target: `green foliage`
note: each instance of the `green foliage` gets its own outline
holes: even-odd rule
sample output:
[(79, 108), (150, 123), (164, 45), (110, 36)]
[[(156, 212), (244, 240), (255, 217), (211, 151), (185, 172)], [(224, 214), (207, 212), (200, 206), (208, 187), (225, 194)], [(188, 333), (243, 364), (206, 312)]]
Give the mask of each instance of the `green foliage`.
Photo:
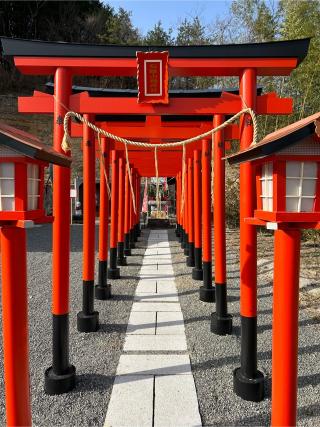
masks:
[(172, 28), (169, 28), (168, 32), (165, 31), (160, 20), (159, 20), (157, 24), (152, 28), (154, 29), (149, 30), (143, 40), (143, 44), (151, 46), (169, 46), (174, 44), (174, 39), (172, 36)]

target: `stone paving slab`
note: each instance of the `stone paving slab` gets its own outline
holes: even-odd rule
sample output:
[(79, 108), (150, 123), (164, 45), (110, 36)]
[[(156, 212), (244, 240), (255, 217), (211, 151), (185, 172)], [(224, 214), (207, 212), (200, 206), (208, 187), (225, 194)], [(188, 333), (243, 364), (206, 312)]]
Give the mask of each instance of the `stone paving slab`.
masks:
[(156, 326), (156, 313), (152, 312), (131, 312), (128, 323), (127, 330), (127, 334), (142, 335), (148, 334), (149, 335), (154, 335)]
[(154, 354), (150, 355), (145, 354), (139, 355), (135, 354), (131, 355), (123, 354), (120, 358), (117, 370), (117, 375), (176, 375), (180, 374), (183, 375), (191, 373), (190, 361), (188, 355), (165, 354), (165, 355)]
[(187, 427), (191, 427), (202, 426), (199, 410), (194, 380), (192, 375), (171, 375), (167, 376), (155, 376), (155, 391), (154, 414), (154, 427), (176, 427), (180, 426)]
[(157, 282), (154, 278), (154, 280), (140, 280), (137, 286), (136, 291), (137, 292), (142, 293), (146, 292), (155, 293), (157, 289)]
[(104, 426), (107, 427), (151, 427), (153, 420), (153, 400), (154, 378), (152, 375), (135, 375), (133, 376), (117, 376), (115, 379), (109, 404)]
[(156, 319), (156, 335), (184, 335), (185, 333), (184, 322), (182, 312), (158, 312)]
[(174, 311), (181, 312), (180, 304), (178, 303), (157, 303), (149, 302), (151, 303), (145, 302), (134, 302), (132, 306), (132, 311), (140, 312), (143, 311), (160, 312), (158, 311), (166, 312), (170, 312)]
[(187, 351), (187, 345), (185, 335), (172, 336), (156, 335), (149, 335), (141, 336), (135, 335), (131, 335), (126, 337), (124, 348), (124, 352), (129, 351)]

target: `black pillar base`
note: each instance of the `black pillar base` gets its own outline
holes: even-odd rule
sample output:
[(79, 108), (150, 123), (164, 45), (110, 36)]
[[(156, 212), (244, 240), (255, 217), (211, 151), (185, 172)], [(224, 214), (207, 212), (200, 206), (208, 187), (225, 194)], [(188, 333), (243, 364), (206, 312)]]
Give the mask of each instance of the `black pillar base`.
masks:
[(108, 270), (108, 278), (111, 279), (115, 280), (120, 278), (120, 270), (121, 269), (117, 268), (117, 248), (110, 248), (110, 266)]
[(127, 256), (131, 256), (130, 241), (130, 233), (125, 233), (124, 238), (124, 255)]
[(135, 242), (134, 229), (131, 229), (129, 233), (130, 237), (130, 248), (133, 249), (135, 248)]
[(256, 402), (263, 400), (264, 396), (264, 376), (257, 368), (257, 316), (249, 317), (241, 315), (241, 366), (234, 371), (233, 383), (234, 385), (234, 391), (237, 395), (245, 400)]
[(194, 264), (195, 266), (192, 271), (192, 276), (193, 280), (203, 280), (202, 258), (202, 248), (196, 248), (195, 246), (194, 251)]
[(95, 298), (98, 300), (106, 300), (111, 298), (112, 297), (111, 290), (111, 284), (110, 286), (107, 282), (108, 260), (99, 260), (98, 267), (98, 282), (95, 288), (94, 293), (95, 291)]
[(124, 255), (124, 242), (118, 242), (118, 248), (117, 252), (118, 254), (117, 261), (117, 265), (120, 266), (125, 266), (127, 265), (127, 261)]
[(212, 313), (211, 316), (211, 332), (215, 333), (217, 335), (231, 335), (232, 333), (232, 316), (228, 314), (227, 315), (223, 317), (219, 317), (216, 313)]
[(75, 387), (76, 377), (76, 370), (74, 366), (69, 363), (69, 315), (67, 313), (58, 315), (53, 314), (52, 319), (52, 353), (53, 361), (52, 366), (45, 371), (45, 380), (44, 387), (45, 393), (52, 395), (65, 393), (70, 391)]
[(180, 233), (178, 237), (178, 240), (181, 244), (182, 246), (183, 239), (184, 231), (181, 225), (180, 227)]
[(124, 255), (127, 256), (131, 256), (132, 255), (131, 250), (130, 248), (125, 248), (124, 251)]
[(95, 285), (95, 298), (98, 300), (107, 300), (112, 298), (111, 284), (108, 284), (104, 286)]
[(193, 280), (195, 280), (202, 281), (203, 279), (203, 270), (201, 269), (197, 269), (195, 266), (192, 271), (192, 276)]
[(54, 373), (53, 368), (49, 367), (45, 372), (45, 377), (44, 390), (46, 394), (51, 395), (57, 395), (69, 392), (75, 387), (76, 381), (76, 370), (74, 366), (70, 365), (64, 374), (58, 374)]
[(94, 280), (83, 280), (83, 306), (82, 310), (77, 315), (77, 328), (79, 332), (94, 332), (98, 330), (99, 326), (99, 313), (96, 311), (94, 311)]
[(204, 302), (208, 302), (211, 303), (215, 302), (215, 288), (207, 288), (203, 286), (201, 286), (199, 290), (199, 297), (200, 301)]
[(215, 289), (212, 285), (212, 263), (207, 261), (203, 261), (203, 286), (200, 287), (200, 290), (199, 299), (204, 302), (215, 302)]
[(189, 255), (187, 261), (187, 266), (192, 267), (196, 266), (195, 265), (194, 250), (194, 244), (193, 242), (189, 242)]
[(114, 280), (120, 279), (120, 269), (118, 268), (112, 268), (114, 269), (109, 268), (108, 271), (108, 278)]
[(241, 368), (236, 368), (233, 373), (233, 386), (235, 394), (245, 400), (255, 402), (261, 402), (264, 398), (264, 378), (263, 373), (257, 370), (255, 377), (252, 378), (244, 376), (242, 372), (241, 373)]
[(188, 235), (189, 234), (185, 233), (184, 246), (184, 255), (187, 256), (189, 255), (189, 242)]
[(87, 314), (82, 311), (77, 314), (77, 328), (79, 332), (96, 332), (99, 328), (99, 314), (97, 311)]

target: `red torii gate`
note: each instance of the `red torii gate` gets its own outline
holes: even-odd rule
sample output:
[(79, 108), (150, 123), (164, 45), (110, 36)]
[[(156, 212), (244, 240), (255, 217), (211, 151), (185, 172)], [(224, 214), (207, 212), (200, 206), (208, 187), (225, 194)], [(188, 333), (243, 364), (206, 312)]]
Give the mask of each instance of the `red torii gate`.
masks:
[[(259, 113), (256, 93), (257, 75), (289, 75), (305, 57), (308, 49), (309, 39), (276, 42), (218, 46), (200, 46), (158, 47), (83, 45), (79, 44), (39, 42), (1, 38), (5, 55), (14, 56), (15, 64), (20, 71), (26, 74), (53, 74), (55, 78), (55, 98), (51, 100), (54, 113), (54, 147), (61, 152), (61, 142), (63, 135), (63, 118), (67, 109), (81, 110), (85, 96), (70, 95), (72, 75), (120, 76), (136, 76), (136, 50), (169, 50), (169, 76), (238, 76), (240, 80), (240, 90), (241, 100), (237, 101), (238, 111), (245, 107), (250, 107)], [(241, 321), (242, 330), (241, 341), (241, 367), (234, 372), (234, 387), (237, 394), (249, 400), (260, 400), (263, 396), (263, 375), (257, 370), (256, 315), (256, 231), (253, 226), (244, 223), (243, 218), (252, 216), (255, 200), (254, 184), (250, 163), (240, 166), (240, 261)], [(53, 228), (53, 319), (54, 323), (53, 340), (59, 343), (62, 336), (68, 336), (69, 248), (69, 194), (70, 172), (59, 166), (54, 166), (54, 212), (55, 220)], [(46, 388), (48, 392), (58, 393), (69, 390), (74, 371), (68, 360), (68, 346), (53, 354), (53, 366), (46, 373)], [(167, 106), (137, 105), (134, 100), (123, 99), (112, 106), (112, 113), (120, 113), (124, 109), (132, 113), (139, 110), (145, 114), (156, 115), (166, 114)], [(240, 124), (240, 146), (243, 150), (252, 142), (252, 122), (245, 115)], [(214, 100), (198, 103), (198, 109), (204, 108), (202, 112), (214, 104)], [(174, 100), (170, 105), (186, 108), (187, 104), (185, 100)], [(225, 103), (220, 101), (214, 114), (230, 114), (222, 109)], [(86, 113), (90, 114), (90, 99), (86, 99)], [(197, 101), (192, 102), (190, 112), (185, 114), (193, 114)], [(106, 113), (106, 105), (101, 105), (102, 113)]]

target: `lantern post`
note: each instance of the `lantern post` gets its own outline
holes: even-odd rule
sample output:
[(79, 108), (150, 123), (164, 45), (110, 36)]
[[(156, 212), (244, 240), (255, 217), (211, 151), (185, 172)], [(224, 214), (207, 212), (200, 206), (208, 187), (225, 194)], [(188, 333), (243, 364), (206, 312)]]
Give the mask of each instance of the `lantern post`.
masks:
[(204, 302), (215, 302), (215, 289), (212, 284), (212, 242), (211, 235), (212, 237), (211, 222), (211, 144), (208, 140), (204, 139), (202, 141), (202, 207), (203, 241), (203, 253), (202, 257), (203, 261), (203, 286), (200, 287), (200, 300)]
[[(93, 130), (84, 123), (83, 126), (83, 292), (82, 309), (77, 316), (77, 328), (79, 332), (93, 332), (98, 330), (99, 326), (99, 313), (94, 310), (94, 277), (95, 255), (95, 214), (96, 210), (95, 193), (96, 188), (95, 181), (95, 161), (96, 157), (95, 142), (95, 138)], [(91, 115), (85, 114), (84, 118), (89, 121), (94, 120)]]
[[(213, 135), (214, 153), (213, 151), (214, 163), (214, 204), (213, 208), (214, 212), (214, 245), (215, 279), (216, 301), (216, 312), (212, 313), (211, 318), (211, 331), (219, 335), (232, 334), (232, 316), (228, 314), (227, 303), (226, 251), (225, 194), (225, 152), (224, 131), (218, 131)], [(225, 118), (223, 115), (214, 115), (213, 127), (216, 128), (224, 122)]]
[(101, 147), (100, 170), (100, 207), (99, 220), (100, 218), (99, 227), (99, 251), (98, 274), (98, 283), (95, 288), (95, 298), (99, 300), (106, 300), (111, 298), (111, 285), (107, 283), (108, 259), (108, 247), (109, 225), (109, 200), (106, 179), (109, 179), (109, 162), (110, 146), (109, 142), (105, 137), (101, 137)]
[[(31, 426), (31, 406), (29, 372), (28, 318), (27, 273), (26, 246), (26, 234), (25, 229), (16, 227), (8, 227), (4, 226), (0, 228), (2, 272), (2, 296), (3, 318), (3, 339), (4, 361), (4, 375), (7, 425), (11, 427), (18, 426)], [(17, 268), (17, 259), (19, 262), (19, 268)]]
[[(241, 327), (241, 366), (234, 371), (234, 390), (236, 394), (246, 400), (253, 401), (261, 401), (264, 397), (264, 376), (257, 368), (257, 235), (255, 227), (244, 222), (244, 218), (253, 216), (255, 204), (255, 186), (254, 177), (251, 163), (240, 164), (240, 305)], [(256, 83), (257, 79), (255, 69), (243, 69), (240, 79), (240, 92), (243, 102), (243, 108), (251, 107), (254, 110), (256, 106)], [(241, 150), (247, 148), (252, 143), (253, 135), (253, 128), (252, 121), (249, 115), (242, 116), (240, 124), (240, 146)]]
[(297, 398), (298, 348), (298, 323), (299, 301), (299, 277), (300, 255), (300, 241), (301, 231), (297, 229), (284, 228), (275, 231), (274, 254), (274, 274), (273, 297), (272, 366), (272, 411), (271, 424), (273, 427), (280, 426), (296, 426)]
[(119, 168), (117, 151), (112, 149), (111, 154), (111, 166), (112, 170), (111, 193), (111, 221), (110, 244), (110, 265), (108, 271), (108, 279), (120, 279), (120, 270), (117, 266), (117, 243), (118, 215), (118, 205), (119, 187), (118, 189), (119, 181)]
[(119, 191), (118, 198), (119, 202), (118, 215), (118, 247), (117, 266), (123, 266), (127, 265), (126, 258), (124, 254), (124, 214), (125, 192), (125, 161), (123, 157), (119, 157)]
[(193, 159), (189, 157), (188, 162), (188, 205), (189, 237), (189, 255), (187, 261), (187, 266), (192, 267), (196, 266), (195, 265), (194, 250), (195, 246), (194, 241), (194, 182), (193, 163)]
[(193, 181), (194, 189), (194, 246), (195, 244), (194, 250), (195, 266), (192, 271), (192, 278), (195, 280), (203, 280), (202, 257), (202, 229), (201, 206), (202, 201), (201, 188), (201, 157), (200, 150), (194, 150), (194, 183)]
[[(52, 286), (52, 314), (53, 318), (52, 341), (52, 355), (53, 357), (52, 366), (45, 371), (45, 391), (49, 394), (58, 394), (67, 392), (75, 387), (75, 367), (69, 363), (69, 272), (70, 250), (70, 169), (56, 165), (53, 165), (53, 214), (54, 218), (53, 227), (53, 258), (52, 273), (53, 277)], [(55, 150), (59, 153), (64, 153), (60, 145), (64, 135), (63, 120), (71, 91), (71, 75), (69, 70), (65, 68), (60, 67), (55, 70), (54, 87), (54, 116), (53, 135), (54, 139), (53, 144)]]

